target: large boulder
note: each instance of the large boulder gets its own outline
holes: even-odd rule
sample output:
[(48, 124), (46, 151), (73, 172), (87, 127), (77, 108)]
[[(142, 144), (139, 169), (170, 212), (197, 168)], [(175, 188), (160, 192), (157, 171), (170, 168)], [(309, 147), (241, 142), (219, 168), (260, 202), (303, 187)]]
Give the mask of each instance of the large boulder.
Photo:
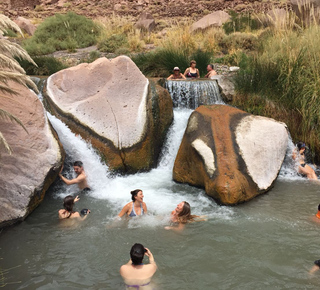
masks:
[(85, 139), (89, 140), (100, 153), (111, 170), (127, 173), (134, 173), (138, 171), (145, 171), (155, 166), (167, 131), (173, 119), (172, 99), (166, 90), (147, 79), (141, 72), (131, 59), (125, 56), (121, 56), (111, 60), (101, 58), (90, 64), (83, 63), (75, 67), (63, 70), (49, 77), (47, 81), (47, 90), (44, 95), (48, 109), (70, 127), (72, 131), (79, 134)]
[(230, 15), (227, 13), (223, 11), (216, 11), (212, 13), (205, 16), (193, 24), (192, 24), (191, 28), (191, 32), (193, 32), (199, 30), (205, 30), (211, 27), (220, 27), (226, 22), (230, 19)]
[(0, 107), (19, 118), (27, 130), (27, 132), (19, 125), (6, 119), (0, 118), (0, 131), (4, 136), (11, 147), (13, 151), (12, 156), (1, 148), (0, 183), (0, 227), (2, 227), (24, 219), (42, 200), (46, 191), (58, 174), (64, 154), (63, 150), (58, 143), (56, 135), (48, 122), (45, 111), (42, 104), (34, 93), (34, 92), (21, 85), (11, 84), (11, 86), (20, 94), (12, 96), (2, 94), (0, 98)]
[(31, 21), (23, 17), (18, 17), (14, 22), (22, 29), (31, 36), (33, 35), (36, 30), (36, 26), (35, 25), (31, 23)]
[(230, 106), (222, 105), (200, 106), (192, 113), (175, 161), (173, 172), (173, 177), (175, 181), (205, 188), (206, 193), (221, 204), (232, 205), (247, 201), (260, 194), (270, 189), (278, 174), (286, 153), (288, 138), (287, 128), (284, 124), (268, 118), (252, 115)]

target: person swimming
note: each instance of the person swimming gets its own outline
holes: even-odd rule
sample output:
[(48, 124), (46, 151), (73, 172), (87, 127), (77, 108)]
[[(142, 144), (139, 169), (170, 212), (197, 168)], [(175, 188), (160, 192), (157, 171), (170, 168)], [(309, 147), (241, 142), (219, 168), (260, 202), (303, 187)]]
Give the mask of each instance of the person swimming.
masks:
[(311, 166), (307, 165), (305, 159), (305, 151), (306, 147), (305, 143), (302, 142), (298, 142), (296, 146), (298, 148), (294, 150), (292, 154), (292, 158), (295, 160), (298, 160), (299, 163), (298, 172), (299, 173), (306, 176), (309, 179), (313, 180), (317, 180), (318, 179), (317, 176)]
[(74, 203), (80, 200), (79, 196), (76, 196), (76, 198), (70, 195), (69, 195), (64, 198), (64, 200), (63, 205), (64, 209), (60, 209), (58, 213), (59, 215), (59, 219), (71, 219), (75, 218), (84, 219), (86, 218), (88, 213), (90, 213), (90, 210), (86, 209), (84, 209), (80, 212), (82, 213), (80, 216), (79, 212), (73, 211)]
[(126, 214), (129, 217), (141, 216), (147, 213), (147, 208), (146, 203), (143, 202), (144, 195), (143, 194), (142, 190), (138, 189), (131, 191), (131, 194), (132, 202), (130, 202), (126, 204), (118, 215), (119, 219), (120, 218)]
[(320, 219), (320, 203), (318, 206), (318, 211), (316, 215), (317, 218)]
[(59, 173), (59, 176), (64, 183), (68, 185), (77, 184), (80, 190), (84, 192), (90, 191), (90, 187), (88, 186), (87, 177), (83, 167), (83, 163), (80, 161), (75, 161), (73, 165), (73, 168), (77, 176), (76, 178), (70, 180), (65, 177), (62, 175), (63, 167), (62, 165), (61, 169)]
[[(128, 263), (121, 266), (120, 270), (120, 274), (124, 280), (127, 289), (143, 290), (152, 289), (150, 284), (152, 276), (154, 275), (157, 269), (157, 266), (154, 259), (153, 255), (149, 249), (144, 247), (142, 244), (136, 243), (132, 247), (130, 251), (130, 259)], [(149, 264), (144, 264), (143, 259), (145, 255), (149, 257)]]
[(185, 201), (179, 203), (174, 211), (172, 211), (171, 216), (171, 222), (174, 226), (166, 226), (165, 229), (168, 230), (172, 230), (179, 231), (183, 230), (186, 223), (189, 223), (197, 221), (205, 221), (204, 216), (191, 215), (191, 208), (189, 203)]

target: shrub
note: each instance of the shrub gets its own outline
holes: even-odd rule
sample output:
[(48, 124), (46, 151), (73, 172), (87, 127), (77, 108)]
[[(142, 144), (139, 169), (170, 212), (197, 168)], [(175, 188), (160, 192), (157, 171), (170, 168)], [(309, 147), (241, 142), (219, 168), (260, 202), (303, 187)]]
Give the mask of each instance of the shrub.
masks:
[(42, 24), (41, 23), (32, 37), (24, 42), (24, 48), (32, 55), (39, 55), (51, 53), (58, 50), (62, 50), (66, 49), (70, 51), (74, 51), (77, 48), (87, 47), (96, 43), (99, 30), (92, 20), (86, 18), (86, 17), (78, 15), (72, 12), (65, 14), (57, 14), (44, 20)]
[(66, 66), (60, 61), (53, 57), (36, 57), (32, 60), (34, 60), (38, 67), (35, 66), (27, 61), (23, 60), (17, 60), (24, 69), (28, 75), (42, 75), (47, 76), (66, 68)]
[(258, 39), (255, 35), (248, 33), (243, 33), (237, 32), (229, 35), (227, 35), (222, 39), (221, 39), (219, 43), (220, 47), (229, 51), (242, 49), (240, 50), (256, 50), (258, 47)]
[(229, 14), (232, 18), (227, 22), (223, 24), (223, 30), (224, 28), (226, 34), (228, 34), (236, 32), (240, 32), (251, 31), (256, 30), (262, 27), (262, 26), (261, 22), (254, 18), (252, 16), (250, 12), (241, 13), (239, 14), (232, 10), (231, 11), (230, 9)]
[(119, 47), (128, 46), (128, 40), (125, 34), (115, 34), (103, 40), (98, 43), (98, 49), (103, 52), (114, 53)]

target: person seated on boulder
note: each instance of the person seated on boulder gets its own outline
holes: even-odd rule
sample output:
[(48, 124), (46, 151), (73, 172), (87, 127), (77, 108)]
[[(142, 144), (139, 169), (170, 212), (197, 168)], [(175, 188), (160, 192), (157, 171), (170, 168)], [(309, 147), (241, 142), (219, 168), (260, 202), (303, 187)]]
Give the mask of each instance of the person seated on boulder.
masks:
[(76, 196), (76, 198), (70, 195), (69, 195), (64, 198), (64, 200), (63, 205), (64, 209), (60, 209), (58, 213), (59, 215), (59, 219), (72, 219), (76, 218), (84, 220), (87, 216), (88, 213), (90, 213), (90, 210), (86, 209), (81, 210), (81, 213), (72, 210), (75, 202), (79, 201), (79, 196)]
[(298, 160), (299, 164), (298, 171), (298, 173), (304, 175), (309, 179), (316, 180), (318, 179), (313, 168), (306, 164), (305, 157), (305, 151), (306, 147), (305, 143), (301, 142), (298, 142), (296, 146), (297, 147), (293, 152), (292, 156), (294, 160)]
[(88, 185), (87, 181), (87, 177), (83, 167), (83, 163), (80, 161), (75, 161), (73, 165), (74, 170), (77, 176), (76, 178), (70, 180), (66, 178), (61, 174), (63, 169), (63, 165), (60, 171), (59, 176), (62, 180), (62, 181), (68, 185), (77, 184), (80, 190), (85, 191), (83, 192), (90, 191), (90, 187)]
[(214, 76), (217, 75), (217, 73), (214, 69), (214, 68), (213, 64), (208, 64), (207, 67), (207, 72), (209, 72), (205, 75), (205, 79), (206, 78), (212, 79), (210, 78)]
[(320, 269), (320, 260), (316, 260), (315, 262), (314, 260), (314, 264), (312, 268), (310, 269), (309, 274), (313, 274), (314, 273)]
[(174, 73), (170, 75), (167, 79), (168, 80), (177, 80), (186, 79), (186, 78), (180, 71), (179, 67), (174, 67), (173, 72)]
[[(137, 243), (132, 246), (130, 253), (130, 259), (128, 263), (121, 266), (120, 270), (120, 274), (124, 280), (127, 289), (142, 290), (153, 289), (150, 284), (152, 276), (154, 275), (157, 269), (157, 266), (154, 259), (153, 255), (149, 249), (144, 247), (142, 244)], [(143, 260), (145, 254), (149, 259), (149, 264), (144, 265)]]
[(144, 195), (143, 194), (142, 190), (138, 189), (131, 191), (131, 196), (132, 200), (133, 201), (126, 204), (118, 215), (119, 218), (124, 217), (122, 216), (127, 215), (127, 217), (132, 217), (141, 216), (145, 214), (147, 214), (147, 208), (146, 203), (143, 202)]
[(165, 229), (168, 230), (182, 231), (184, 228), (186, 223), (189, 223), (197, 221), (205, 221), (204, 216), (191, 215), (191, 208), (189, 203), (185, 201), (184, 201), (180, 203), (179, 203), (174, 211), (172, 211), (171, 216), (171, 220), (172, 226), (166, 226)]
[(190, 65), (190, 67), (185, 70), (184, 75), (185, 76), (188, 78), (192, 78), (192, 79), (196, 78), (200, 78), (200, 74), (198, 69), (196, 67), (196, 62), (195, 60), (191, 60)]

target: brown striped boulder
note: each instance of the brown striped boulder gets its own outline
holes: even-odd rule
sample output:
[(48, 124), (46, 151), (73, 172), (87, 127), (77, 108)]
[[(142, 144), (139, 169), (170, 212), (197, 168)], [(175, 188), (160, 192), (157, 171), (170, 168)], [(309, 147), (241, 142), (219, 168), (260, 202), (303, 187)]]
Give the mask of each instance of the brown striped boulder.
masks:
[(205, 188), (206, 193), (215, 199), (218, 203), (226, 205), (233, 205), (247, 201), (258, 195), (267, 191), (271, 188), (279, 172), (286, 153), (288, 138), (288, 132), (285, 124), (268, 118), (252, 115), (233, 107), (224, 105), (213, 105), (211, 106), (200, 106), (190, 116), (187, 127), (176, 158), (173, 170), (173, 179), (178, 182)]

